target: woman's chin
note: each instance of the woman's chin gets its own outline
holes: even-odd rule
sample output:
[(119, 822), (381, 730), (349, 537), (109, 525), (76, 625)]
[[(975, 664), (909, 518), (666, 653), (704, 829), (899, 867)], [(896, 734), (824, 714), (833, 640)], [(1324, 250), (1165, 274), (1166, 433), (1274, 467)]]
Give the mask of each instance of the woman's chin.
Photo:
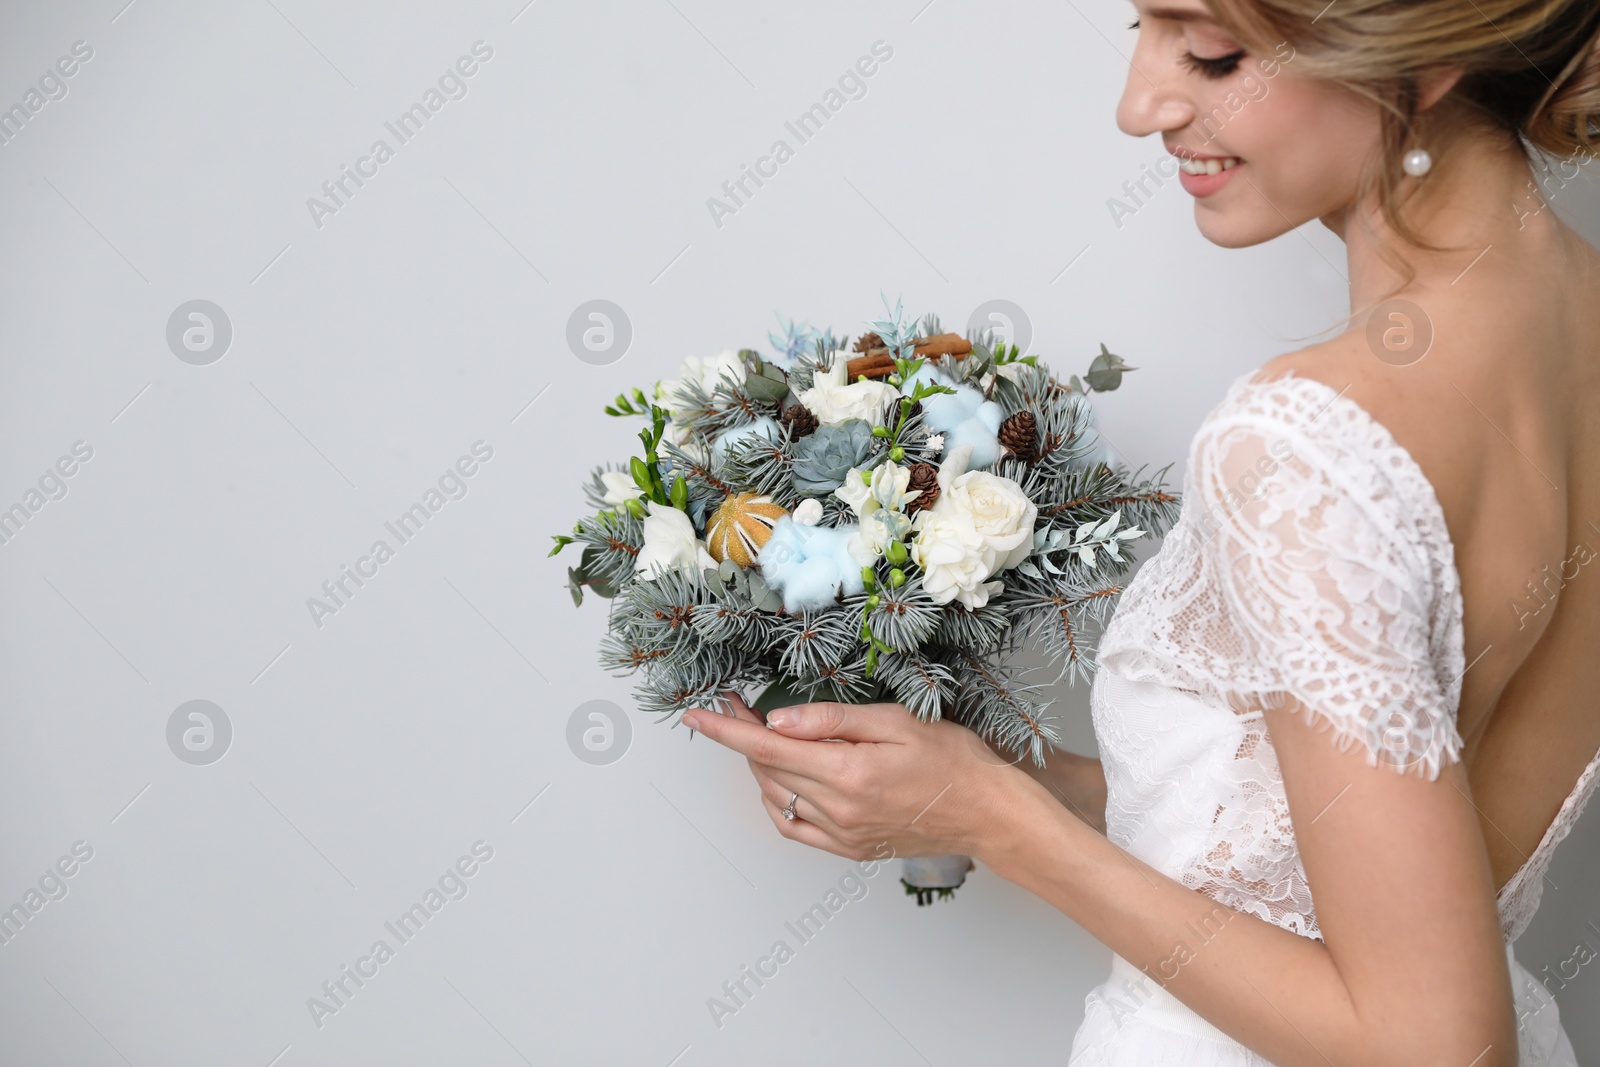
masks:
[(1195, 223), (1202, 236), (1219, 247), (1231, 249), (1243, 248), (1263, 243), (1288, 232), (1292, 228), (1280, 214), (1273, 213), (1271, 218), (1263, 217), (1253, 212), (1219, 210), (1197, 201), (1195, 209)]

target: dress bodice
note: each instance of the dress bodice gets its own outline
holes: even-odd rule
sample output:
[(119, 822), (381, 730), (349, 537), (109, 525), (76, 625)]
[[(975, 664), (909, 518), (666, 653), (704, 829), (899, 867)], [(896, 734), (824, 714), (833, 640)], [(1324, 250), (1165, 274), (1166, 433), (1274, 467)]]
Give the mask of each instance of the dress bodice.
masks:
[[(1129, 853), (1222, 904), (1310, 938), (1322, 938), (1263, 710), (1290, 697), (1343, 748), (1364, 750), (1368, 763), (1433, 778), (1461, 752), (1456, 716), (1464, 667), (1463, 604), (1453, 545), (1436, 492), (1413, 457), (1364, 408), (1323, 383), (1291, 374), (1262, 381), (1254, 372), (1238, 377), (1207, 416), (1190, 447), (1181, 518), (1127, 588), (1100, 641), (1090, 702), (1107, 786), (1106, 835)], [(1138, 972), (1119, 958), (1112, 979), (1090, 994), (1072, 1060), (1075, 1065), (1162, 1062), (1253, 1067), (1265, 1064), (1157, 987), (1133, 998), (1143, 1025), (1124, 1026)], [(1498, 908), (1515, 987), (1523, 1065), (1575, 1064), (1551, 996), (1516, 962), (1510, 945), (1533, 917), (1553, 851), (1575, 823), (1600, 777), (1600, 754), (1595, 755), (1537, 848), (1499, 893)]]
[[(1190, 447), (1181, 518), (1128, 587), (1098, 646), (1100, 669), (1091, 698), (1108, 778), (1108, 831), (1123, 844), (1165, 832), (1186, 843), (1182, 881), (1225, 903), (1311, 937), (1320, 937), (1274, 752), (1260, 711), (1290, 694), (1342, 747), (1365, 749), (1369, 762), (1434, 777), (1461, 752), (1455, 719), (1465, 661), (1461, 583), (1443, 510), (1427, 477), (1407, 450), (1361, 406), (1320, 381), (1289, 375), (1262, 380), (1253, 372), (1238, 376), (1203, 422)], [(1498, 895), (1502, 933), (1513, 941), (1533, 917), (1554, 849), (1571, 830), (1600, 777), (1599, 753), (1587, 767), (1539, 845)], [(1192, 793), (1182, 811), (1151, 796), (1165, 789)], [(1162, 708), (1160, 730), (1139, 724), (1151, 699)], [(1128, 683), (1150, 682), (1177, 691), (1154, 698)], [(1153, 816), (1158, 808), (1187, 823), (1182, 833)]]

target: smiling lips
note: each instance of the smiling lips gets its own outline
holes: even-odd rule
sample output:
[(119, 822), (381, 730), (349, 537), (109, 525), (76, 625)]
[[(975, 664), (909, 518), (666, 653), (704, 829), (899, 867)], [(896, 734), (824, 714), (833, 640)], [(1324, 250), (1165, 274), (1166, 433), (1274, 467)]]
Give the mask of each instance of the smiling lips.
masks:
[(1193, 175), (1213, 175), (1225, 170), (1230, 169), (1242, 161), (1237, 157), (1203, 157), (1179, 155), (1180, 168), (1183, 172)]

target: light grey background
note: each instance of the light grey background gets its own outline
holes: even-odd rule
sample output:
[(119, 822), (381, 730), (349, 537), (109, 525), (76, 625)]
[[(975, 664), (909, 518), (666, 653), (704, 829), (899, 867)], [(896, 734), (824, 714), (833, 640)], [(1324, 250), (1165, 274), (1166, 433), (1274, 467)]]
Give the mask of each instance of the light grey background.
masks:
[[(784, 843), (768, 825), (742, 760), (636, 715), (630, 750), (609, 767), (582, 763), (565, 744), (568, 715), (586, 700), (628, 701), (629, 685), (594, 665), (604, 604), (572, 608), (549, 539), (577, 516), (589, 466), (629, 454), (633, 428), (598, 413), (618, 390), (672, 375), (683, 356), (764, 343), (776, 311), (855, 335), (886, 292), (958, 329), (983, 300), (1009, 298), (1029, 311), (1038, 354), (1080, 373), (1103, 340), (1140, 369), (1100, 405), (1105, 435), (1132, 464), (1174, 462), (1230, 377), (1329, 328), (1345, 311), (1342, 246), (1315, 223), (1260, 248), (1224, 252), (1197, 236), (1187, 195), (1172, 181), (1118, 227), (1106, 201), (1163, 155), (1157, 139), (1128, 140), (1112, 121), (1132, 40), (1126, 4), (576, 2), (314, 3), (309, 0), (114, 0), (46, 5), (7, 0), (0, 39), (0, 107), (14, 104), (78, 40), (94, 55), (1, 151), (0, 508), (16, 502), (79, 440), (94, 454), (0, 553), (0, 906), (15, 904), (79, 840), (94, 853), (0, 954), (0, 1062), (25, 1065), (644, 1064), (1061, 1062), (1108, 952), (1040, 901), (980, 871), (952, 904), (916, 909), (885, 871), (720, 1029), (705, 1004), (846, 873), (847, 861)], [(1565, 846), (1521, 955), (1535, 972), (1595, 942), (1598, 818), (1591, 814)], [(452, 502), (319, 629), (305, 606), (479, 440), (494, 452)], [(453, 900), (319, 1028), (306, 1005), (480, 839), (494, 852)], [(480, 39), (493, 57), (320, 228), (305, 203), (333, 179)], [(591, 298), (624, 307), (635, 336), (619, 362), (593, 367), (565, 346), (568, 314)], [(165, 342), (171, 312), (194, 298), (216, 302), (232, 322), (231, 348), (207, 367), (179, 361)], [(168, 716), (195, 698), (223, 707), (234, 733), (222, 760), (191, 766), (167, 748)], [(894, 53), (808, 144), (784, 130), (879, 40)], [(782, 137), (796, 155), (719, 228), (705, 202)], [(1575, 1045), (1600, 1058), (1594, 966), (1561, 993)], [(1088, 748), (1086, 691), (1062, 694), (1069, 734)], [(1575, 187), (1557, 206), (1600, 228), (1597, 198)]]

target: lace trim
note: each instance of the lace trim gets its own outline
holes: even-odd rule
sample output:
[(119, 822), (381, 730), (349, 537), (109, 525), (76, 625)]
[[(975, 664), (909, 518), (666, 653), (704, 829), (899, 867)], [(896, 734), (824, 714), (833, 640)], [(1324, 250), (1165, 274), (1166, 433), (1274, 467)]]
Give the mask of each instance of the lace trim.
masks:
[(1586, 767), (1532, 854), (1502, 888), (1497, 897), (1497, 903), (1503, 936), (1510, 942), (1519, 938), (1533, 918), (1541, 902), (1544, 879), (1552, 860), (1555, 849), (1568, 835), (1581, 816), (1600, 779), (1600, 752)]

